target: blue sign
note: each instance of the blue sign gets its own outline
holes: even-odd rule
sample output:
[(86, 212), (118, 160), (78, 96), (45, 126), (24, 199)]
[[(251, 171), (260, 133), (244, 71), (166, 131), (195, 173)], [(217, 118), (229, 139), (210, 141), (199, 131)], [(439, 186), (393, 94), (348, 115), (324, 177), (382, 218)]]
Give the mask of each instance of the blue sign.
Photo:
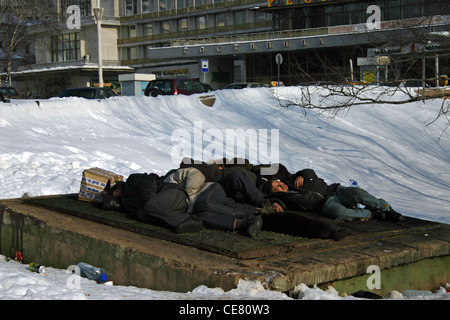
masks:
[(205, 59), (203, 60), (201, 60), (202, 72), (209, 72), (209, 60)]

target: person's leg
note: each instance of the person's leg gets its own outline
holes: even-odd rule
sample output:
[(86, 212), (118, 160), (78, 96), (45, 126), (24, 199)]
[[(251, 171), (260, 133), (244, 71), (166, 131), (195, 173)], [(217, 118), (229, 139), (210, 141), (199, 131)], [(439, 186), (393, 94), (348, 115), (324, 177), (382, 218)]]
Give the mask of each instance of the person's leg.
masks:
[(360, 188), (339, 186), (336, 192), (336, 195), (339, 200), (345, 207), (349, 208), (356, 207), (358, 203), (364, 205), (367, 209), (372, 210), (377, 210), (388, 211), (392, 207), (383, 199), (379, 199), (370, 194), (365, 190)]
[(155, 218), (164, 222), (175, 229), (177, 233), (194, 232), (201, 230), (202, 226), (201, 220), (196, 220), (186, 214), (186, 211), (188, 206), (186, 193), (177, 188), (173, 188), (169, 189), (165, 189), (157, 194), (149, 200), (147, 202), (143, 210), (138, 213), (138, 220), (147, 222), (153, 218)]
[(348, 208), (341, 203), (338, 197), (332, 196), (326, 200), (322, 208), (322, 213), (326, 216), (335, 219), (368, 219), (371, 215), (371, 211), (368, 209), (352, 208)]
[[(240, 229), (247, 228), (256, 223), (257, 227), (250, 230), (249, 235), (256, 235), (261, 227), (260, 223), (255, 216), (256, 211), (256, 207), (246, 204), (237, 203), (232, 199), (227, 197), (222, 187), (219, 183), (215, 183), (206, 190), (200, 194), (196, 200), (194, 207), (194, 214), (199, 216), (206, 225), (213, 228), (217, 228), (231, 231), (235, 231)], [(253, 229), (258, 229), (254, 231)]]

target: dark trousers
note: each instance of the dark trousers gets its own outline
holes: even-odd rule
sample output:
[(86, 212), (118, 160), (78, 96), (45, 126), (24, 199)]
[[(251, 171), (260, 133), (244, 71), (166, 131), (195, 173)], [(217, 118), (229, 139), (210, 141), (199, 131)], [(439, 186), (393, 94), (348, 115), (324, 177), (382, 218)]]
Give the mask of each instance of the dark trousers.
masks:
[(256, 206), (261, 205), (264, 201), (264, 194), (256, 186), (253, 180), (248, 177), (244, 171), (240, 170), (235, 170), (228, 174), (223, 177), (218, 181), (223, 188), (228, 198), (242, 199), (242, 201)]
[(152, 223), (156, 219), (162, 221), (172, 227), (175, 228), (189, 217), (186, 212), (188, 207), (187, 194), (182, 190), (178, 188), (168, 188), (160, 191), (150, 198), (146, 203), (143, 209), (140, 209), (137, 213), (137, 219), (143, 222)]
[(208, 227), (234, 231), (234, 224), (236, 219), (243, 219), (247, 216), (255, 214), (256, 208), (252, 205), (237, 203), (231, 198), (229, 198), (220, 184), (215, 182), (199, 195), (194, 204), (194, 214), (202, 218), (204, 225)]

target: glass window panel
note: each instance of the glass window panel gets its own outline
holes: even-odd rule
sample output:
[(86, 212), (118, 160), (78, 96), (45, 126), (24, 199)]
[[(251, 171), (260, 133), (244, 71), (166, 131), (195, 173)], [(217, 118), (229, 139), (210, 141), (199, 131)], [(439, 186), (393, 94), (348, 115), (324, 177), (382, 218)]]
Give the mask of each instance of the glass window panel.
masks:
[(182, 18), (184, 19), (179, 19), (178, 21), (178, 25), (179, 31), (184, 31), (188, 30), (188, 19), (186, 18)]
[(189, 7), (189, 1), (187, 0), (176, 0), (177, 2), (177, 8), (185, 8)]
[(145, 13), (151, 12), (151, 7), (150, 0), (142, 0), (142, 12)]
[(246, 19), (246, 11), (236, 11), (238, 12), (234, 12), (234, 23), (237, 24), (245, 24), (247, 22)]
[(216, 17), (216, 27), (224, 27), (225, 25), (225, 14), (223, 13), (219, 14), (217, 14)]
[(144, 25), (144, 34), (147, 35), (152, 35), (153, 33), (153, 23), (147, 23), (145, 24)]
[(163, 23), (162, 21), (162, 33), (169, 33), (170, 31), (170, 23), (168, 21), (164, 21)]
[(197, 29), (202, 30), (200, 29), (205, 29), (206, 27), (206, 17), (204, 16), (199, 16), (201, 17), (197, 17)]
[(51, 42), (51, 52), (52, 62), (56, 62), (72, 60), (78, 60), (80, 56), (80, 52), (79, 35), (78, 33), (70, 33), (72, 34), (67, 34), (55, 36), (52, 37)]
[(385, 20), (396, 20), (401, 19), (401, 0), (386, 0), (384, 3), (383, 7), (381, 7), (382, 13), (382, 18)]

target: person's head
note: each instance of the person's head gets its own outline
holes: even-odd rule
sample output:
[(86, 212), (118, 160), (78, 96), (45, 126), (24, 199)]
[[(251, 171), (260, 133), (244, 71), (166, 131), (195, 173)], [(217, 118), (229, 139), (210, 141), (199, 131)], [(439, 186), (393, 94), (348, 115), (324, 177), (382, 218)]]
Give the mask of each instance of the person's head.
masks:
[(272, 192), (286, 192), (288, 191), (288, 187), (286, 184), (279, 180), (271, 180), (271, 186)]
[(115, 198), (119, 198), (123, 197), (123, 192), (122, 190), (124, 182), (120, 181), (117, 181), (115, 185), (110, 189), (108, 193), (114, 197)]

